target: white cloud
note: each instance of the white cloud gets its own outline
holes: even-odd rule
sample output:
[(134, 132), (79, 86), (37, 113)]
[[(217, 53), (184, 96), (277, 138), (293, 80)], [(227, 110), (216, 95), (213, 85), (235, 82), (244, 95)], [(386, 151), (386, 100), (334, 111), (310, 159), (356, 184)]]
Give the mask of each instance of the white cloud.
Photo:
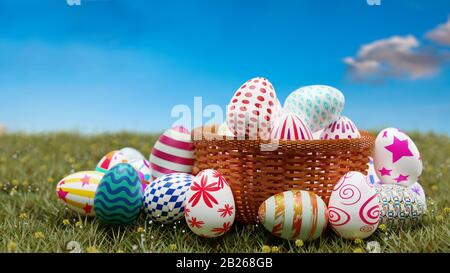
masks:
[(395, 36), (385, 39), (378, 40), (368, 44), (362, 45), (355, 57), (347, 57), (343, 60), (347, 67), (349, 73), (352, 79), (359, 81), (379, 81), (388, 78), (401, 78), (418, 79), (434, 75), (439, 72), (442, 60), (437, 52), (431, 49), (421, 47), (419, 41), (411, 34), (406, 36)]
[(450, 17), (449, 17), (447, 22), (443, 24), (439, 25), (434, 29), (428, 32), (426, 35), (427, 38), (433, 41), (443, 45), (449, 45), (450, 47)]

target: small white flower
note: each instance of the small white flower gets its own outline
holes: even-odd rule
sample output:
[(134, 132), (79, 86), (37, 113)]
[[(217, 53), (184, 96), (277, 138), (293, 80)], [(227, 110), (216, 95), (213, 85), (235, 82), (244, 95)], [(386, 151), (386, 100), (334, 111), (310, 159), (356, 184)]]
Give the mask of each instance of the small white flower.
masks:
[(375, 241), (371, 241), (367, 243), (367, 247), (366, 248), (369, 253), (381, 253), (381, 247), (379, 242)]

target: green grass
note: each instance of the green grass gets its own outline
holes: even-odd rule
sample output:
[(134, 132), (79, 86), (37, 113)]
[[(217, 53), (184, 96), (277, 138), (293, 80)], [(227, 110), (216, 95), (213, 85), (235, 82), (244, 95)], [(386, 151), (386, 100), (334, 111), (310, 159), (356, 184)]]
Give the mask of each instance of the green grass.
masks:
[(398, 230), (380, 230), (360, 244), (339, 238), (329, 230), (319, 239), (299, 247), (293, 243), (273, 237), (260, 226), (248, 226), (236, 224), (230, 232), (222, 237), (214, 239), (199, 238), (190, 231), (183, 220), (172, 225), (164, 226), (150, 222), (143, 213), (135, 225), (119, 228), (112, 228), (101, 224), (98, 220), (80, 217), (70, 211), (56, 198), (55, 189), (56, 183), (71, 171), (93, 170), (101, 157), (109, 151), (127, 146), (136, 147), (147, 155), (157, 136), (121, 133), (108, 135), (82, 136), (75, 134), (52, 134), (36, 135), (12, 134), (0, 136), (0, 252), (16, 251), (21, 252), (68, 252), (67, 244), (72, 241), (78, 242), (84, 252), (94, 251), (111, 252), (263, 252), (263, 246), (278, 247), (278, 252), (352, 252), (360, 248), (364, 249), (368, 241), (379, 241), (383, 252), (450, 252), (450, 214), (446, 208), (450, 207), (450, 138), (445, 135), (410, 133), (420, 150), (425, 164), (421, 182), (428, 196), (428, 213), (424, 218), (422, 224), (410, 229)]

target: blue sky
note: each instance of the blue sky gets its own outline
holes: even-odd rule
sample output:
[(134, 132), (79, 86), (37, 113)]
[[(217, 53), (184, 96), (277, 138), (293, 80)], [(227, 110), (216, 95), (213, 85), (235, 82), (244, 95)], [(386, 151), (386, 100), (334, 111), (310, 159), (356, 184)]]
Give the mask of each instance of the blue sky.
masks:
[[(294, 89), (311, 84), (327, 84), (339, 88), (346, 97), (345, 115), (351, 118), (361, 128), (378, 128), (393, 126), (403, 129), (450, 133), (450, 88), (449, 45), (428, 33), (447, 22), (450, 12), (449, 0), (381, 0), (381, 6), (369, 6), (365, 0), (350, 0), (242, 1), (232, 0), (202, 1), (187, 0), (159, 1), (81, 0), (81, 6), (68, 6), (65, 0), (0, 0), (0, 121), (11, 131), (30, 131), (78, 130), (82, 132), (93, 132), (127, 130), (148, 132), (165, 130), (177, 119), (170, 117), (172, 106), (179, 104), (193, 105), (194, 96), (202, 96), (204, 105), (213, 103), (225, 107), (235, 90), (249, 78), (260, 76), (270, 78), (282, 102)], [(376, 52), (364, 55), (360, 48), (367, 43), (376, 45)], [(420, 44), (411, 50), (403, 48), (407, 36)], [(356, 73), (351, 66), (342, 60), (350, 56), (360, 64)], [(383, 69), (366, 73), (365, 65), (374, 61)], [(399, 41), (389, 40), (391, 37), (403, 37)]]

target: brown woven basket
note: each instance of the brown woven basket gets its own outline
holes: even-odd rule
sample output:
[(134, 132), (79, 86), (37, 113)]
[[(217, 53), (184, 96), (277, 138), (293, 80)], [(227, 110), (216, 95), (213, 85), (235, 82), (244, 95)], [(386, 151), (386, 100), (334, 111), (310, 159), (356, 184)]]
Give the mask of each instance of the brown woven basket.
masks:
[(249, 140), (225, 139), (225, 137), (216, 135), (217, 126), (205, 126), (194, 130), (192, 135), (203, 133), (201, 140), (194, 140), (195, 154), (194, 175), (201, 170), (211, 168), (219, 171), (230, 184), (235, 199), (237, 221), (245, 223), (257, 223), (258, 208), (266, 199), (275, 194), (288, 190), (295, 189), (312, 191), (320, 196), (327, 205), (334, 186), (343, 175), (349, 171), (358, 171), (367, 174), (369, 160), (374, 144), (374, 137), (366, 131), (361, 131), (361, 138), (356, 139), (293, 141), (279, 141), (277, 150), (271, 151), (260, 151), (261, 144), (270, 142), (259, 140)]

